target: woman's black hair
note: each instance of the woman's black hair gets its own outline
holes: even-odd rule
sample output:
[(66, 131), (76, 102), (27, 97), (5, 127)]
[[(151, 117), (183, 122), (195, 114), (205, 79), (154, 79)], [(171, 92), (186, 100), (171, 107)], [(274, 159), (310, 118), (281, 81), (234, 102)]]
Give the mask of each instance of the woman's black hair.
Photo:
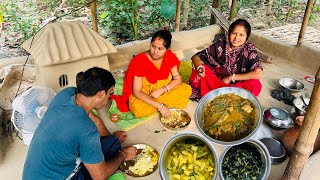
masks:
[(245, 28), (247, 36), (247, 37), (246, 41), (248, 39), (251, 33), (251, 27), (250, 23), (243, 19), (238, 19), (234, 21), (230, 26), (228, 32), (228, 37), (230, 37), (230, 35), (233, 31), (236, 26), (241, 25)]
[(167, 50), (170, 47), (171, 43), (172, 36), (170, 32), (171, 31), (165, 30), (161, 30), (157, 31), (157, 32), (153, 34), (151, 41), (152, 43), (158, 36), (158, 38), (163, 39), (164, 43), (164, 45), (166, 48)]
[(99, 91), (104, 90), (107, 92), (111, 87), (115, 85), (115, 80), (112, 75), (109, 71), (102, 68), (97, 67), (93, 67), (84, 72), (79, 72), (76, 77), (77, 91), (82, 94), (88, 97), (90, 97), (96, 95)]

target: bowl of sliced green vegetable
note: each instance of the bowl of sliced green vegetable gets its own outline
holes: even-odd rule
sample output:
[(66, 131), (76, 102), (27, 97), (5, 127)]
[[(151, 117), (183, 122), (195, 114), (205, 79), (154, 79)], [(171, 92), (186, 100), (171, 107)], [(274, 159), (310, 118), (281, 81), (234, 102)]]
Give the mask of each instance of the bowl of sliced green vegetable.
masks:
[(263, 180), (268, 178), (270, 172), (271, 164), (271, 159), (268, 150), (263, 143), (258, 140), (251, 139), (239, 145), (230, 146), (224, 150), (220, 157), (219, 170), (219, 175), (221, 180), (244, 179), (250, 179)]
[(159, 169), (160, 175), (162, 180), (177, 179), (199, 179), (214, 180), (217, 175), (218, 164), (218, 160), (215, 149), (212, 144), (201, 135), (193, 132), (181, 132), (171, 137), (165, 144), (160, 154), (159, 161)]

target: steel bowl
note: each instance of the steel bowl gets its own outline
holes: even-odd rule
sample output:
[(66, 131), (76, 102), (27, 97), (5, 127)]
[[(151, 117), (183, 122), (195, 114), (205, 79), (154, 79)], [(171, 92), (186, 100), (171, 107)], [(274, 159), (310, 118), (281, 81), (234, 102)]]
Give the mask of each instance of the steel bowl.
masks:
[(259, 140), (265, 145), (269, 152), (272, 164), (273, 163), (280, 163), (286, 160), (287, 156), (286, 150), (284, 146), (277, 140), (272, 138), (263, 138)]
[[(303, 116), (306, 114), (306, 110), (302, 107), (304, 107), (304, 105), (301, 99), (299, 98), (295, 98), (293, 101), (294, 107), (296, 114), (296, 115)], [(308, 105), (309, 105), (310, 99), (304, 98), (305, 103)]]
[(263, 116), (267, 123), (269, 124), (273, 127), (280, 128), (288, 128), (294, 126), (294, 121), (291, 117), (289, 113), (285, 110), (281, 108), (272, 107), (270, 108), (266, 108), (264, 111)]
[(211, 179), (212, 180), (216, 179), (218, 168), (218, 161), (217, 154), (213, 145), (209, 141), (199, 134), (198, 133), (190, 132), (180, 132), (171, 137), (165, 144), (162, 149), (160, 154), (159, 161), (159, 170), (161, 179), (165, 180), (169, 180), (170, 178), (169, 173), (168, 175), (167, 165), (169, 156), (172, 149), (176, 143), (183, 141), (187, 139), (196, 140), (203, 143), (204, 144), (208, 147), (211, 152), (214, 159), (215, 165), (215, 172)]
[[(223, 145), (233, 145), (240, 144), (250, 139), (256, 133), (259, 126), (261, 125), (262, 121), (262, 109), (260, 104), (256, 97), (253, 94), (246, 90), (241, 88), (233, 87), (223, 87), (225, 88), (221, 88), (214, 90), (211, 91), (203, 97), (200, 100), (197, 106), (195, 114), (195, 120), (197, 128), (203, 136), (204, 136), (211, 141), (218, 144)], [(253, 103), (255, 111), (255, 119), (253, 129), (252, 129), (250, 134), (243, 138), (235, 141), (221, 141), (213, 138), (206, 134), (203, 128), (204, 123), (203, 120), (204, 119), (203, 114), (204, 108), (208, 102), (209, 103), (212, 100), (217, 96), (222, 95), (229, 93), (234, 93), (239, 96), (245, 99), (247, 99)]]
[(283, 78), (279, 79), (279, 84), (283, 87), (287, 89), (291, 92), (298, 92), (304, 89), (304, 84), (297, 80), (290, 78), (284, 77), (286, 78)]
[(221, 180), (224, 180), (223, 170), (222, 168), (223, 162), (228, 151), (232, 148), (237, 146), (242, 145), (253, 147), (260, 153), (260, 157), (262, 162), (262, 170), (260, 176), (257, 177), (257, 180), (262, 180), (267, 179), (270, 173), (271, 165), (271, 159), (268, 150), (264, 144), (258, 140), (252, 139), (249, 140), (241, 144), (233, 146), (230, 146), (225, 149), (221, 155), (219, 161), (219, 175)]

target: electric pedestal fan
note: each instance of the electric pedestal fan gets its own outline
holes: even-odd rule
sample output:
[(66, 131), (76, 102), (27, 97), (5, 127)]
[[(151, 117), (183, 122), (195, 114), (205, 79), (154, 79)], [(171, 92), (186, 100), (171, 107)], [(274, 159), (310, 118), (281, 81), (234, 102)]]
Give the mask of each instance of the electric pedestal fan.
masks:
[(14, 126), (18, 132), (22, 133), (23, 139), (24, 144), (29, 145), (34, 133), (45, 113), (49, 105), (56, 94), (52, 89), (44, 87), (39, 86), (35, 86), (22, 93), (22, 94), (15, 98), (12, 104), (13, 108), (12, 117), (11, 115), (11, 120)]

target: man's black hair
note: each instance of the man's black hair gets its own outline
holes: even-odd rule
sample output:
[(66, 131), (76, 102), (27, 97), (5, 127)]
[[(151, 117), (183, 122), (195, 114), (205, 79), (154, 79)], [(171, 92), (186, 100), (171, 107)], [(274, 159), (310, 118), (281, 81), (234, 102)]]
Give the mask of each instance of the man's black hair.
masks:
[(90, 97), (96, 95), (99, 91), (104, 90), (107, 92), (111, 87), (115, 85), (115, 80), (112, 75), (109, 71), (102, 68), (97, 67), (93, 67), (84, 72), (79, 72), (77, 75), (76, 80), (78, 93), (80, 93), (88, 97)]

